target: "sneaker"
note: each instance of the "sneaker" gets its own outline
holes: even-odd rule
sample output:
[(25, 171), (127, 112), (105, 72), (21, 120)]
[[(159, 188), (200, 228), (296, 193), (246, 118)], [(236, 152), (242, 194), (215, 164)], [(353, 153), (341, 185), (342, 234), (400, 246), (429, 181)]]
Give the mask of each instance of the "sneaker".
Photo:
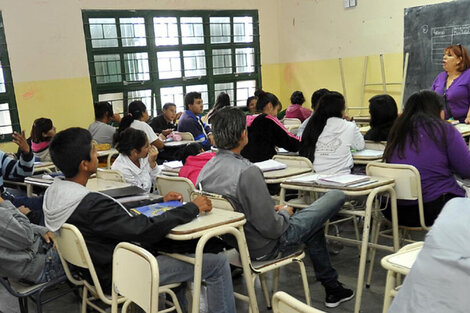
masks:
[(347, 301), (353, 298), (355, 294), (353, 290), (345, 288), (344, 288), (342, 284), (338, 282), (337, 286), (332, 288), (330, 287), (325, 287), (326, 293), (325, 307), (332, 308), (336, 307), (341, 303)]

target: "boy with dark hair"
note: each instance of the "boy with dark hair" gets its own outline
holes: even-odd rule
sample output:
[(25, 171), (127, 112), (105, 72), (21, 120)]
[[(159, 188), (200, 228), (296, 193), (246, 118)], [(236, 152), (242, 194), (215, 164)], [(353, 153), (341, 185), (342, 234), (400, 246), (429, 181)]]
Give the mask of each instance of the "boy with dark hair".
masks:
[(339, 211), (344, 203), (345, 199), (344, 193), (338, 190), (330, 191), (308, 207), (294, 213), (293, 208), (280, 205), (274, 205), (268, 190), (261, 170), (239, 154), (247, 144), (248, 140), (246, 125), (246, 117), (242, 111), (234, 107), (225, 107), (216, 113), (213, 118), (214, 139), (220, 151), (203, 168), (198, 177), (197, 184), (207, 191), (227, 196), (234, 200), (237, 211), (244, 213), (247, 221), (244, 227), (247, 243), (251, 258), (259, 261), (270, 260), (289, 253), (294, 248), (300, 244), (305, 243), (310, 257), (313, 263), (316, 277), (322, 284), (326, 291), (326, 297), (325, 306), (330, 307), (336, 307), (342, 302), (352, 299), (354, 295), (353, 291), (345, 288), (337, 280), (338, 274), (331, 264), (324, 234), (324, 223)]
[[(112, 257), (115, 246), (122, 241), (138, 242), (158, 250), (158, 244), (175, 226), (189, 222), (200, 213), (209, 212), (212, 208), (210, 201), (205, 197), (201, 196), (188, 203), (169, 211), (162, 215), (149, 218), (144, 215), (132, 216), (127, 209), (114, 199), (101, 193), (91, 192), (85, 187), (89, 177), (96, 172), (98, 160), (91, 136), (87, 130), (79, 128), (70, 128), (57, 134), (51, 143), (50, 148), (52, 161), (65, 174), (66, 180), (56, 179), (52, 185), (47, 189), (44, 200), (44, 209), (46, 226), (52, 231), (58, 231), (65, 222), (75, 225), (83, 235), (101, 283), (106, 293), (110, 290), (112, 278)], [(235, 312), (235, 308), (230, 270), (227, 260), (223, 254), (204, 254), (202, 277), (207, 281), (209, 312)], [(188, 281), (193, 278), (194, 268), (191, 264), (174, 259), (164, 255), (157, 255), (160, 272), (160, 283), (165, 284)], [(181, 200), (181, 194), (171, 192), (164, 196), (164, 201)]]
[(156, 117), (151, 121), (150, 125), (155, 133), (164, 134), (162, 135), (167, 136), (176, 129), (175, 121), (177, 116), (176, 109), (176, 105), (173, 103), (165, 103), (162, 109), (162, 113)]
[(109, 102), (105, 101), (94, 103), (95, 120), (88, 128), (94, 140), (100, 144), (112, 144), (113, 136), (116, 130), (113, 126), (107, 124), (112, 121), (120, 122), (121, 118), (118, 114), (114, 114), (112, 106)]
[(197, 92), (191, 92), (186, 95), (184, 101), (185, 109), (179, 121), (178, 126), (178, 132), (191, 132), (195, 140), (199, 142), (206, 151), (210, 149), (213, 143), (213, 139), (210, 127), (201, 121), (200, 115), (203, 111), (203, 101), (201, 97), (201, 93)]

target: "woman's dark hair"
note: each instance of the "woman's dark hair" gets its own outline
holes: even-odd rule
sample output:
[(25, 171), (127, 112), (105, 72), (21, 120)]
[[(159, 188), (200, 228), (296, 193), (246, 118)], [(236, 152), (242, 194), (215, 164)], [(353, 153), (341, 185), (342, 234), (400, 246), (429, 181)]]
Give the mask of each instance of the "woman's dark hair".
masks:
[(384, 152), (384, 160), (389, 161), (394, 153), (397, 153), (399, 158), (404, 158), (404, 151), (408, 146), (416, 152), (418, 149), (420, 131), (424, 131), (437, 145), (444, 149), (446, 148), (445, 131), (445, 122), (441, 120), (440, 115), (443, 108), (443, 98), (435, 92), (427, 90), (423, 90), (413, 94), (408, 98), (401, 116), (397, 118), (389, 134), (387, 141), (387, 145)]
[(319, 89), (314, 92), (311, 97), (311, 108), (314, 110), (316, 110), (318, 106), (319, 101), (321, 97), (330, 92), (328, 89), (324, 88), (320, 89)]
[(251, 101), (255, 99), (257, 99), (257, 97), (255, 96), (251, 96), (247, 98), (246, 106), (248, 107), (249, 106)]
[(141, 101), (134, 101), (129, 104), (128, 109), (128, 114), (121, 119), (121, 122), (117, 131), (118, 134), (126, 129), (131, 125), (134, 120), (139, 120), (147, 109), (146, 108), (145, 104)]
[(132, 150), (136, 149), (139, 153), (143, 147), (147, 144), (147, 136), (143, 131), (129, 127), (123, 131), (116, 133), (113, 139), (113, 144), (118, 151), (120, 153), (124, 154), (128, 156), (130, 155)]
[(392, 126), (398, 115), (397, 105), (394, 99), (390, 95), (384, 94), (375, 96), (369, 99), (370, 125), (371, 127), (364, 137), (368, 140), (378, 141), (387, 140), (388, 134)]
[(293, 104), (297, 104), (302, 105), (305, 101), (305, 99), (303, 93), (300, 91), (294, 91), (291, 96), (290, 99), (291, 103)]
[(184, 164), (186, 161), (187, 157), (197, 155), (202, 152), (201, 151), (202, 147), (199, 143), (194, 142), (196, 143), (191, 143), (180, 149), (175, 153), (175, 157), (177, 160), (181, 160)]
[(444, 53), (446, 53), (450, 51), (458, 58), (462, 57), (462, 61), (458, 66), (457, 71), (462, 72), (469, 68), (470, 68), (470, 58), (468, 54), (467, 50), (463, 45), (459, 44), (454, 44), (456, 45), (451, 45), (447, 47), (444, 49)]
[(342, 94), (338, 92), (332, 91), (321, 97), (319, 103), (317, 110), (315, 110), (306, 127), (302, 135), (301, 146), (299, 151), (299, 155), (309, 158), (313, 163), (315, 153), (316, 145), (319, 137), (323, 131), (328, 119), (334, 117), (342, 118), (345, 107), (345, 100)]
[(111, 117), (114, 115), (112, 104), (106, 101), (100, 101), (102, 102), (98, 102), (94, 103), (94, 108), (95, 118), (96, 120), (104, 118), (106, 115), (107, 112), (108, 114), (108, 116)]
[(262, 112), (268, 103), (272, 103), (273, 107), (280, 106), (282, 110), (282, 105), (281, 103), (275, 95), (271, 93), (264, 91), (260, 89), (255, 92), (255, 96), (258, 98), (256, 106), (256, 109), (258, 112)]
[(214, 113), (223, 108), (231, 105), (230, 100), (230, 98), (228, 94), (224, 92), (221, 92), (217, 97), (216, 101), (213, 108), (211, 110), (208, 114), (208, 122), (210, 122), (210, 120)]
[(37, 143), (38, 143), (51, 140), (51, 138), (49, 137), (44, 137), (42, 134), (47, 132), (53, 128), (53, 124), (51, 119), (45, 118), (37, 118), (33, 123), (32, 129), (31, 132), (31, 138), (32, 142)]

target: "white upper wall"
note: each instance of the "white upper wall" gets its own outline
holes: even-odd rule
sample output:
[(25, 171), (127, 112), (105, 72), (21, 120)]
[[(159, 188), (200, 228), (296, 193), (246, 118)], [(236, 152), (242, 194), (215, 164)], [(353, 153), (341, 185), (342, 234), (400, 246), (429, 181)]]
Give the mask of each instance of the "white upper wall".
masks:
[(404, 8), (450, 1), (449, 0), (357, 0), (357, 7), (345, 9), (342, 0), (281, 0), (279, 9), (280, 15), (279, 23), (280, 41), (280, 56), (279, 63), (287, 63), (357, 56), (374, 55), (382, 53), (398, 53), (403, 51), (404, 15)]
[(262, 63), (278, 63), (279, 57), (278, 0), (139, 0), (0, 0), (0, 8), (4, 21), (7, 43), (14, 82), (22, 82), (87, 77), (89, 76), (82, 17), (82, 9), (112, 9), (121, 10), (125, 9), (174, 10), (225, 10), (254, 9), (259, 10), (260, 35), (260, 46)]

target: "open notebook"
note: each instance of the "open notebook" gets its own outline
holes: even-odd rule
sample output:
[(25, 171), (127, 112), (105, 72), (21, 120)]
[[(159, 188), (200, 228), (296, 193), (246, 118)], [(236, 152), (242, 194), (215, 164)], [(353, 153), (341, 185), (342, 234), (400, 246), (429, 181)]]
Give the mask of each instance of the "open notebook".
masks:
[(268, 171), (279, 170), (287, 168), (287, 165), (283, 163), (270, 159), (269, 160), (253, 163), (257, 166), (264, 172)]
[(371, 180), (369, 176), (364, 175), (344, 174), (326, 175), (328, 174), (310, 174), (291, 179), (286, 181), (289, 182), (303, 184), (310, 184), (314, 183), (316, 184), (328, 186), (349, 187), (358, 187), (370, 183), (375, 182), (375, 180)]

